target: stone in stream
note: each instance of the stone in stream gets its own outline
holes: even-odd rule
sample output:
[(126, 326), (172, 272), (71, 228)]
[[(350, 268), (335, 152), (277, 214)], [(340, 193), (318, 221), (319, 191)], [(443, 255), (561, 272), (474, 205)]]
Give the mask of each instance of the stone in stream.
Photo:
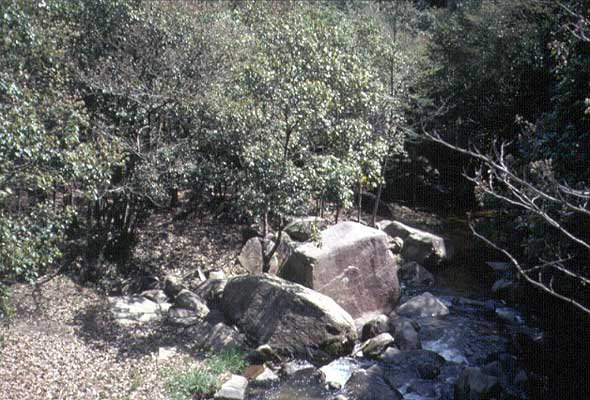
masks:
[(268, 274), (240, 276), (229, 279), (224, 290), (222, 303), (225, 316), (241, 330), (255, 345), (268, 344), (280, 355), (288, 355), (320, 362), (329, 361), (339, 356), (349, 354), (357, 337), (354, 322), (350, 315), (330, 298), (298, 284), (290, 282)]
[(424, 293), (413, 297), (404, 303), (397, 307), (395, 311), (398, 315), (411, 318), (422, 317), (431, 317), (444, 316), (449, 314), (449, 310), (446, 305), (442, 303), (439, 299), (428, 292), (424, 292)]
[(395, 340), (396, 345), (402, 350), (417, 350), (422, 348), (421, 342), (418, 333), (419, 327), (416, 322), (403, 318), (398, 318), (391, 321), (391, 325)]
[(393, 345), (395, 339), (388, 333), (382, 333), (362, 343), (359, 349), (365, 357), (372, 358), (376, 358), (380, 356), (385, 350), (387, 348)]
[(365, 341), (378, 335), (382, 333), (388, 332), (390, 328), (390, 322), (389, 317), (383, 314), (380, 314), (376, 316), (371, 318), (367, 321), (359, 320), (354, 320), (358, 328), (359, 324), (360, 326), (361, 335), (360, 336), (362, 341)]
[(350, 378), (345, 385), (343, 389), (343, 393), (348, 399), (361, 400), (403, 400), (402, 396), (398, 391), (387, 384), (383, 377), (383, 370), (377, 366), (364, 370), (358, 370), (353, 372)]
[(497, 378), (496, 377), (484, 374), (479, 368), (471, 368), (469, 367), (464, 369), (460, 376), (457, 380), (454, 387), (454, 400), (486, 400), (496, 398), (500, 391), (500, 386)]
[(245, 377), (238, 375), (232, 375), (229, 380), (224, 383), (221, 387), (214, 395), (214, 399), (219, 400), (243, 400), (245, 397), (246, 389), (248, 385), (248, 381)]
[(351, 315), (356, 318), (368, 313), (389, 313), (397, 303), (400, 295), (400, 290), (396, 272), (396, 263), (388, 248), (387, 235), (380, 231), (354, 222), (343, 222), (332, 226), (321, 232), (321, 243), (319, 247), (312, 243), (307, 243), (297, 247), (281, 269), (278, 276), (300, 284), (331, 297)]

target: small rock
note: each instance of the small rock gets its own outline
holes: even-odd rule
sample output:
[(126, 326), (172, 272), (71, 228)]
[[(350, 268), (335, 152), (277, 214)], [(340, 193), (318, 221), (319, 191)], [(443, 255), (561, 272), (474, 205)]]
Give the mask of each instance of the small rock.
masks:
[(454, 388), (454, 400), (476, 400), (493, 399), (498, 393), (500, 388), (497, 378), (483, 373), (479, 368), (465, 368), (464, 370), (456, 382)]
[(226, 278), (226, 276), (224, 272), (220, 270), (218, 271), (210, 271), (208, 277), (208, 279), (213, 280), (222, 280)]
[(412, 286), (432, 286), (434, 283), (434, 276), (428, 270), (418, 263), (414, 261), (403, 264), (398, 270), (398, 278), (407, 285)]
[(418, 333), (417, 324), (413, 321), (405, 319), (398, 319), (391, 322), (391, 326), (394, 333), (394, 338), (397, 346), (402, 350), (416, 350), (422, 348), (421, 342)]
[(200, 318), (205, 318), (209, 312), (209, 309), (201, 298), (189, 290), (183, 289), (176, 295), (175, 302), (175, 306), (178, 308), (182, 308), (194, 311), (195, 315)]
[(197, 312), (191, 310), (177, 307), (173, 307), (169, 309), (167, 317), (168, 322), (172, 325), (183, 327), (188, 327), (193, 325), (203, 319), (195, 313)]
[(170, 299), (174, 300), (176, 296), (183, 288), (182, 280), (178, 277), (173, 275), (167, 275), (164, 281), (164, 292)]
[(423, 294), (413, 297), (400, 306), (395, 310), (398, 315), (412, 318), (413, 317), (435, 317), (447, 315), (449, 314), (449, 309), (437, 298), (428, 292), (424, 292)]
[(378, 368), (371, 367), (367, 370), (359, 370), (354, 372), (344, 387), (344, 395), (351, 399), (360, 400), (402, 400), (403, 396), (396, 390), (386, 383), (383, 377), (382, 371)]
[(176, 347), (161, 347), (158, 349), (158, 353), (157, 360), (159, 361), (163, 361), (169, 359), (175, 355), (177, 350)]
[[(389, 317), (383, 314), (381, 314), (366, 322), (362, 325), (361, 338), (362, 341), (365, 341), (389, 330)], [(357, 323), (357, 320), (354, 321)]]
[(214, 394), (214, 399), (225, 400), (243, 400), (245, 397), (246, 388), (248, 384), (248, 380), (244, 377), (239, 375), (232, 375), (229, 380), (224, 383), (218, 391)]
[(255, 386), (264, 387), (269, 387), (280, 380), (277, 374), (275, 374), (269, 367), (264, 367), (262, 372), (255, 377), (252, 382)]
[(142, 296), (148, 299), (157, 303), (164, 303), (168, 302), (168, 298), (164, 292), (163, 290), (155, 289), (150, 289), (152, 290), (147, 290), (142, 292), (141, 295)]
[(267, 362), (274, 363), (281, 363), (281, 359), (279, 355), (267, 344), (258, 347), (247, 356), (247, 360), (255, 364), (263, 364)]
[(388, 333), (382, 333), (373, 338), (369, 339), (361, 345), (360, 349), (366, 357), (372, 358), (376, 358), (384, 352), (386, 348), (390, 347), (394, 342), (394, 338)]

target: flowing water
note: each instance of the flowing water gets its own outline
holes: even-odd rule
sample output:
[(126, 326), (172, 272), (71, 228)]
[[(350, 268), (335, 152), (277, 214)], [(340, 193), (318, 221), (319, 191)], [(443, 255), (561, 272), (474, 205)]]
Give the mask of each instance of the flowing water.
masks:
[[(428, 291), (440, 299), (450, 309), (450, 314), (443, 317), (433, 317), (414, 319), (420, 325), (419, 336), (423, 349), (436, 353), (442, 357), (440, 367), (429, 367), (433, 372), (421, 372), (430, 361), (420, 361), (424, 356), (433, 355), (428, 352), (401, 352), (408, 357), (400, 357), (394, 364), (361, 358), (342, 357), (317, 370), (306, 364), (271, 388), (250, 390), (247, 398), (251, 400), (300, 400), (333, 399), (340, 393), (353, 371), (376, 365), (383, 369), (388, 385), (395, 387), (407, 400), (432, 400), (453, 399), (454, 384), (465, 367), (480, 367), (486, 374), (496, 376), (503, 389), (501, 398), (520, 399), (537, 398), (530, 395), (530, 386), (542, 386), (543, 378), (526, 369), (524, 359), (527, 355), (522, 343), (534, 343), (543, 337), (543, 332), (527, 325), (523, 316), (516, 310), (509, 307), (501, 301), (447, 288), (404, 288), (402, 302), (415, 295)], [(369, 393), (367, 399), (372, 398)]]

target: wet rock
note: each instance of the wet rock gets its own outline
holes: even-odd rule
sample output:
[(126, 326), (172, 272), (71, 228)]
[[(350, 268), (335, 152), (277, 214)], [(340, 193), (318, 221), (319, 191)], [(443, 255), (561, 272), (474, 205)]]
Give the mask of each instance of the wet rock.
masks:
[(310, 216), (296, 219), (288, 224), (283, 230), (294, 240), (300, 242), (306, 242), (314, 239), (314, 236), (319, 236), (319, 232), (325, 229), (329, 225), (327, 220), (317, 217)]
[(399, 268), (398, 273), (398, 278), (408, 286), (432, 286), (434, 283), (434, 276), (425, 268), (416, 262), (412, 261), (404, 264)]
[(157, 303), (142, 296), (122, 296), (120, 297), (110, 297), (109, 300), (111, 313), (117, 323), (124, 326), (135, 325), (135, 324), (161, 320), (165, 312), (167, 312), (171, 305), (168, 303)]
[(391, 327), (393, 332), (396, 345), (402, 350), (416, 350), (422, 348), (421, 342), (418, 333), (419, 325), (413, 321), (401, 318), (391, 321)]
[(242, 400), (245, 398), (246, 388), (248, 386), (248, 382), (246, 378), (242, 376), (238, 375), (232, 375), (229, 380), (224, 383), (221, 387), (214, 395), (214, 399), (223, 400)]
[(372, 367), (367, 370), (360, 370), (353, 372), (350, 378), (344, 387), (343, 392), (344, 396), (350, 399), (361, 400), (402, 400), (403, 398), (401, 394), (387, 384), (383, 377), (383, 371), (377, 367)]
[(280, 272), (281, 277), (313, 289), (332, 298), (356, 319), (366, 313), (388, 313), (399, 299), (400, 291), (396, 273), (396, 263), (387, 248), (387, 237), (383, 232), (352, 222), (344, 222), (330, 227), (321, 233), (321, 247), (316, 247), (312, 242), (299, 246), (288, 259)]
[(407, 382), (417, 379), (424, 379), (431, 380), (436, 378), (440, 373), (441, 369), (445, 366), (446, 362), (441, 356), (433, 352), (425, 350), (412, 350), (410, 351), (403, 351), (383, 357), (382, 360), (385, 366), (384, 370), (385, 372), (384, 376), (387, 382), (398, 389), (403, 387)]
[(500, 391), (499, 381), (496, 377), (484, 374), (479, 368), (465, 368), (455, 384), (454, 389), (454, 400), (482, 400), (491, 399), (498, 395)]
[(516, 325), (524, 323), (524, 319), (521, 313), (516, 310), (509, 307), (501, 307), (495, 309), (495, 313), (499, 319), (510, 324), (514, 324)]
[(189, 290), (183, 289), (176, 295), (174, 304), (176, 308), (189, 310), (193, 311), (194, 315), (200, 318), (205, 318), (209, 313), (209, 309), (202, 299), (197, 295)]
[(182, 281), (179, 277), (172, 275), (166, 275), (164, 282), (164, 291), (166, 295), (169, 299), (174, 300), (176, 296), (180, 291), (184, 289)]
[(405, 261), (414, 261), (418, 263), (429, 267), (436, 266), (451, 259), (453, 251), (449, 243), (446, 243), (442, 237), (413, 228), (396, 221), (381, 221), (380, 226), (383, 231), (393, 238), (400, 237), (403, 241), (403, 248), (401, 254)]
[(275, 373), (268, 367), (264, 367), (263, 370), (252, 379), (251, 384), (258, 387), (269, 387), (276, 383), (280, 380), (279, 376)]
[(369, 362), (365, 362), (361, 360), (349, 357), (341, 357), (320, 368), (320, 371), (325, 375), (325, 382), (329, 384), (333, 387), (337, 387), (339, 388), (343, 387), (355, 370), (362, 369), (370, 366)]
[(354, 342), (357, 337), (353, 318), (330, 298), (300, 285), (286, 281), (268, 274), (259, 275), (240, 276), (229, 279), (224, 291), (222, 301), (224, 314), (233, 323), (256, 345), (268, 344), (280, 354), (286, 354), (316, 361), (328, 361), (338, 356), (348, 354), (352, 349)]
[[(365, 341), (378, 335), (382, 333), (388, 332), (390, 328), (390, 322), (389, 317), (383, 314), (380, 314), (370, 319), (362, 324), (361, 333), (361, 340)], [(357, 321), (355, 319), (355, 324)]]
[(293, 360), (283, 364), (281, 369), (281, 373), (286, 376), (289, 376), (296, 373), (297, 371), (305, 369), (314, 368), (313, 364), (305, 360)]
[(363, 343), (360, 347), (360, 351), (362, 351), (363, 355), (370, 358), (376, 358), (382, 354), (385, 350), (387, 348), (393, 345), (395, 339), (388, 333), (382, 333), (373, 338), (369, 339)]
[(410, 299), (403, 304), (397, 307), (396, 312), (398, 315), (411, 318), (420, 317), (435, 317), (444, 316), (449, 314), (449, 309), (439, 299), (428, 292), (424, 292), (423, 294), (415, 296)]

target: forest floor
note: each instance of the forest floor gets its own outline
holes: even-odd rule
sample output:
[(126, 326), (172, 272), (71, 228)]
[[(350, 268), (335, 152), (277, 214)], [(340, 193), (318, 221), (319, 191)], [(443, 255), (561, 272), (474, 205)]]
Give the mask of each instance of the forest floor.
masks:
[[(80, 285), (68, 276), (59, 275), (38, 287), (17, 283), (11, 287), (12, 317), (0, 323), (0, 398), (6, 400), (85, 399), (168, 399), (166, 384), (172, 374), (200, 365), (204, 356), (192, 352), (182, 346), (177, 330), (161, 323), (146, 324), (124, 329), (113, 322), (108, 309), (108, 295), (96, 288)], [(174, 218), (169, 214), (153, 215), (140, 231), (133, 261), (158, 275), (170, 273), (185, 277), (198, 267), (203, 271), (222, 270), (229, 276), (243, 272), (235, 261), (241, 245), (240, 226), (209, 222), (195, 217)], [(431, 215), (403, 208), (396, 210), (401, 218), (415, 220), (419, 226), (438, 225)], [(173, 345), (179, 349), (170, 359), (160, 360), (159, 351)], [(344, 218), (354, 220), (351, 212)]]

